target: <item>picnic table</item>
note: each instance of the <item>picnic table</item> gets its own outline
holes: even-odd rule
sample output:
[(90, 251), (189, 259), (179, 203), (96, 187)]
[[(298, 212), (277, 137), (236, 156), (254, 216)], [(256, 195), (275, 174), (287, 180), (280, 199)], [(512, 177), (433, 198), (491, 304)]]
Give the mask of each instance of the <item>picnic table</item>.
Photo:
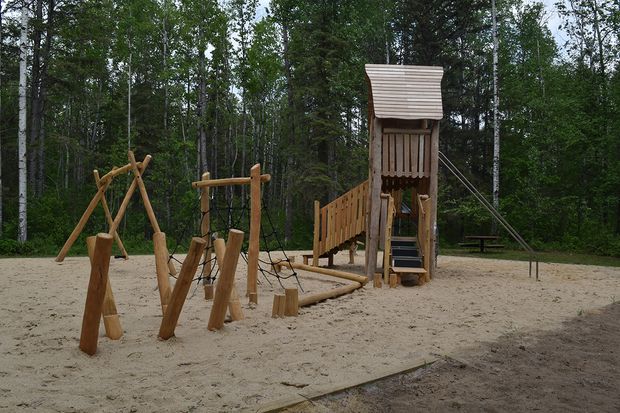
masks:
[[(467, 247), (474, 247), (478, 246), (481, 252), (485, 252), (485, 241), (497, 241), (501, 237), (494, 235), (470, 235), (463, 237), (467, 240), (479, 241), (477, 242), (461, 243), (460, 246)], [(486, 245), (486, 248), (503, 248), (505, 245), (497, 244)]]

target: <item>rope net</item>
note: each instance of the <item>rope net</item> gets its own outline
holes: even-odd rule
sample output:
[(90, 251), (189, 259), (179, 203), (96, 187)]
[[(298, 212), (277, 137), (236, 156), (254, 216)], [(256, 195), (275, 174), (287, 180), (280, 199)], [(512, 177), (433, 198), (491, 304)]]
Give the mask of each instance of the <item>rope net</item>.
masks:
[[(169, 260), (182, 265), (183, 261), (178, 258), (178, 251), (187, 250), (188, 245), (183, 244), (183, 240), (189, 239), (191, 235), (201, 237), (207, 240), (206, 250), (214, 251), (214, 239), (227, 237), (230, 229), (236, 229), (244, 232), (244, 239), (241, 250), (241, 257), (248, 266), (248, 256), (250, 225), (250, 197), (246, 195), (236, 197), (232, 196), (232, 191), (227, 192), (225, 187), (221, 188), (215, 187), (210, 190), (211, 197), (208, 211), (202, 213), (198, 224), (194, 218), (190, 219), (185, 227), (175, 238), (175, 245), (169, 256)], [(280, 286), (284, 288), (282, 281), (287, 279), (294, 278), (301, 291), (304, 291), (296, 271), (285, 264), (291, 261), (284, 249), (265, 200), (261, 198), (261, 220), (259, 250), (267, 255), (267, 260), (258, 257), (258, 270), (261, 274), (264, 281), (273, 286), (272, 280), (276, 279)], [(199, 275), (193, 279), (197, 286), (201, 284), (214, 284), (219, 274), (219, 267), (214, 252), (209, 259), (205, 253), (199, 265)], [(210, 218), (210, 230), (206, 233), (201, 233), (203, 221)], [(286, 268), (292, 272), (283, 273), (276, 268)], [(274, 266), (279, 262), (283, 264), (280, 266)], [(262, 284), (260, 278), (257, 283)], [(169, 275), (176, 278), (173, 274)]]

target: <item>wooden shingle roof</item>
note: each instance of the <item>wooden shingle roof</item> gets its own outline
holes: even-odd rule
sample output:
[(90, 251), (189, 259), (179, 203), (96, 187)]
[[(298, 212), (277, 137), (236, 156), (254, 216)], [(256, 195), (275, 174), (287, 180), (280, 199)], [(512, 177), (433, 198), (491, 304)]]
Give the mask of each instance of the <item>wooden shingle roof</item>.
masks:
[(376, 118), (419, 119), (439, 120), (443, 118), (441, 87), (441, 82), (443, 75), (443, 68), (434, 66), (415, 66), (372, 64), (365, 64), (366, 74), (369, 82), (370, 96), (369, 102)]

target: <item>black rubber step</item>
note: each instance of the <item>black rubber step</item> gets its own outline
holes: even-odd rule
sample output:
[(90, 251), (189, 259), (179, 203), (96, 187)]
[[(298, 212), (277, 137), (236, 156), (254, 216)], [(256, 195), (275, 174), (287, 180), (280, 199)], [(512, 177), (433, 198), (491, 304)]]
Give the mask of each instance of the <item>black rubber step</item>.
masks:
[(393, 267), (401, 267), (418, 268), (422, 268), (422, 258), (418, 257), (393, 257), (392, 264)]
[(391, 243), (392, 246), (415, 247), (416, 247), (416, 242), (412, 240), (392, 240)]
[(419, 255), (418, 251), (416, 248), (408, 247), (395, 247), (391, 249), (392, 256), (405, 257), (418, 257)]

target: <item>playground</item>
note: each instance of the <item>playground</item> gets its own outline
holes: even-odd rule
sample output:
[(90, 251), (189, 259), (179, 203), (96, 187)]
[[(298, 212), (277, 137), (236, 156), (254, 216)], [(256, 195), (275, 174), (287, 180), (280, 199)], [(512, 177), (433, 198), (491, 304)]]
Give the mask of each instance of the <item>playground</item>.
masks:
[[(514, 332), (553, 331), (561, 328), (562, 322), (607, 306), (620, 297), (620, 268), (541, 263), (542, 280), (538, 283), (528, 276), (526, 262), (439, 256), (437, 272), (431, 283), (422, 287), (374, 288), (369, 285), (348, 295), (300, 309), (298, 317), (272, 318), (272, 296), (282, 287), (260, 284), (257, 306), (242, 300), (246, 319), (228, 323), (218, 332), (206, 330), (213, 301), (205, 301), (202, 287), (191, 286), (173, 338), (164, 341), (157, 338), (162, 318), (153, 256), (131, 256), (130, 260), (111, 259), (109, 274), (125, 335), (117, 341), (104, 337), (101, 329), (97, 355), (89, 357), (78, 348), (90, 264), (87, 257), (67, 257), (61, 265), (48, 258), (2, 260), (0, 323), (3, 331), (0, 347), (2, 357), (0, 409), (12, 410), (41, 408), (46, 411), (187, 411), (192, 410), (227, 411), (239, 409), (250, 411), (297, 396), (362, 382), (368, 378), (447, 355), (458, 358), (458, 354)], [(341, 285), (340, 281), (304, 271), (298, 273), (306, 294), (322, 291)], [(355, 266), (348, 265), (348, 253), (335, 255), (335, 269), (363, 273), (363, 251), (359, 251)], [(239, 259), (236, 283), (243, 298), (246, 291), (246, 265)], [(284, 281), (286, 287), (297, 285), (293, 279)], [(290, 252), (299, 258), (304, 252)]]
[[(375, 380), (420, 369), (441, 359), (450, 359), (511, 334), (558, 330), (565, 321), (614, 303), (620, 295), (620, 270), (602, 267), (540, 263), (535, 251), (440, 150), (442, 67), (366, 65), (366, 73), (370, 88), (369, 122), (370, 138), (368, 179), (354, 185), (329, 202), (313, 201), (312, 251), (285, 251), (279, 230), (273, 222), (264, 189), (273, 178), (256, 162), (245, 176), (212, 176), (208, 170), (190, 185), (196, 196), (193, 216), (183, 231), (170, 238), (161, 228), (145, 183), (153, 156), (146, 154), (140, 163), (129, 149), (126, 163), (105, 173), (94, 170), (93, 196), (53, 262), (49, 259), (8, 259), (1, 262), (3, 299), (0, 316), (5, 337), (0, 342), (3, 409), (40, 407), (54, 411), (172, 411), (274, 411)], [(457, 178), (529, 256), (529, 263), (437, 255), (438, 168), (441, 164)], [(124, 248), (120, 224), (130, 204), (137, 199), (152, 231), (153, 255), (135, 256)], [(130, 178), (118, 209), (108, 206), (106, 191), (122, 176)], [(104, 215), (105, 232), (84, 234), (88, 221)], [(70, 253), (75, 242), (86, 242), (89, 257), (76, 257)], [(498, 236), (481, 235), (477, 239), (498, 240)], [(121, 254), (112, 255), (114, 243)]]

